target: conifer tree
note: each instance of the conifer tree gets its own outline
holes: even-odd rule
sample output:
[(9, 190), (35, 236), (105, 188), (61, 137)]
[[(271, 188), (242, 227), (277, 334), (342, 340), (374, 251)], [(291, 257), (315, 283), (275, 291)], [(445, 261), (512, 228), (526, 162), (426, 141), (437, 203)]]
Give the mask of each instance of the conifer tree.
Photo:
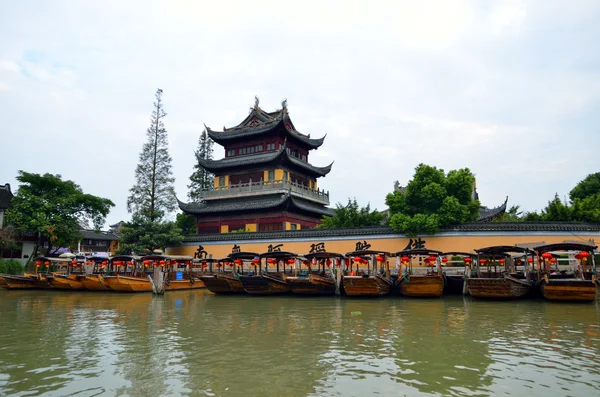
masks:
[(128, 210), (132, 215), (132, 220), (123, 225), (121, 232), (119, 254), (126, 254), (150, 252), (156, 249), (164, 249), (168, 246), (175, 246), (180, 244), (182, 239), (181, 231), (174, 222), (165, 220), (165, 216), (177, 207), (174, 188), (174, 179), (171, 167), (171, 158), (168, 152), (168, 145), (167, 132), (164, 126), (163, 120), (166, 116), (162, 102), (162, 90), (158, 89), (155, 95), (154, 107), (151, 118), (151, 124), (147, 131), (147, 141), (143, 146), (135, 173), (136, 181), (130, 192), (127, 202)]
[(136, 182), (131, 189), (127, 202), (128, 211), (142, 216), (152, 222), (160, 220), (168, 213), (175, 210), (176, 204), (174, 185), (175, 180), (171, 168), (171, 158), (168, 151), (168, 144), (167, 131), (164, 126), (163, 120), (166, 116), (162, 102), (162, 89), (157, 89), (155, 97), (154, 107), (151, 118), (151, 124), (147, 131), (147, 141), (143, 146), (135, 173)]
[(214, 142), (212, 140), (207, 134), (205, 129), (201, 134), (198, 141), (198, 149), (194, 152), (197, 160), (194, 166), (194, 171), (190, 177), (191, 184), (187, 186), (189, 187), (188, 198), (192, 201), (199, 201), (202, 196), (202, 191), (209, 189), (212, 187), (214, 179), (214, 175), (203, 168), (198, 159), (212, 159), (213, 151), (212, 147)]

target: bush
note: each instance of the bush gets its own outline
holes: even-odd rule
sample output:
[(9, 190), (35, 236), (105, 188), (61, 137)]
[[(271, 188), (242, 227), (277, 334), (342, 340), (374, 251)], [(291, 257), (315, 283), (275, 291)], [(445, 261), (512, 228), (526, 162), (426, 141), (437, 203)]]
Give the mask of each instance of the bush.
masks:
[(22, 274), (24, 269), (20, 262), (20, 261), (12, 259), (8, 260), (0, 260), (0, 274), (8, 274), (15, 275)]

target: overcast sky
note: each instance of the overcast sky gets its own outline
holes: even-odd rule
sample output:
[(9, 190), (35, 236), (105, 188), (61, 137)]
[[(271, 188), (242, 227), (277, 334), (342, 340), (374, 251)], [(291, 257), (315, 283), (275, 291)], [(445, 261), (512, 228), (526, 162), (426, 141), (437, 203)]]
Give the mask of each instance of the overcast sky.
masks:
[[(0, 183), (10, 183), (16, 192), (16, 171), (59, 174), (80, 184), (85, 192), (112, 199), (116, 205), (107, 220), (108, 224), (127, 219), (126, 200), (149, 122), (155, 90), (162, 87), (177, 195), (185, 199), (194, 161), (194, 151), (204, 123), (214, 129), (235, 125), (247, 116), (256, 94), (266, 112), (278, 109), (285, 98), (296, 129), (313, 137), (328, 136), (323, 146), (309, 155), (312, 164), (322, 167), (335, 160), (332, 172), (318, 183), (331, 193), (332, 204), (355, 196), (360, 203), (381, 209), (395, 179), (405, 186), (420, 161), (448, 170), (467, 166), (476, 174), (481, 203), (496, 207), (509, 195), (509, 204), (519, 204), (526, 210), (540, 210), (557, 191), (562, 197), (587, 174), (600, 171), (600, 24), (600, 1), (586, 1), (304, 1), (106, 1), (19, 1), (3, 1), (0, 13), (0, 128), (1, 134)], [(215, 158), (224, 157), (223, 148), (217, 147)]]

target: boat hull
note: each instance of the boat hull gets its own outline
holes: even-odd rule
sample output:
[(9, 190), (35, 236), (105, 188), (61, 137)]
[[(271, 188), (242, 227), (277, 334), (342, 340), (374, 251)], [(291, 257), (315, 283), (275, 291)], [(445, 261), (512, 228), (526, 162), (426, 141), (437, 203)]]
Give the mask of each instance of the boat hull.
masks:
[(103, 281), (103, 277), (100, 275), (89, 275), (85, 276), (81, 276), (79, 280), (82, 283), (86, 290), (91, 291), (105, 291), (110, 290), (106, 286)]
[(311, 296), (330, 295), (334, 295), (336, 288), (335, 281), (330, 277), (310, 274), (308, 277), (300, 277), (288, 278), (286, 279), (293, 293), (299, 295)]
[(214, 275), (201, 276), (200, 278), (206, 288), (211, 292), (215, 294), (239, 294), (246, 293), (240, 280), (235, 277), (231, 275), (218, 274)]
[(61, 290), (84, 290), (86, 289), (82, 283), (79, 279), (82, 276), (73, 274), (67, 275), (59, 274), (55, 274), (47, 279), (54, 289)]
[(240, 276), (240, 280), (246, 292), (251, 295), (276, 295), (290, 293), (292, 292), (291, 286), (285, 280), (269, 275), (259, 275), (257, 276)]
[(343, 288), (347, 296), (366, 297), (372, 297), (388, 295), (391, 291), (392, 283), (378, 275), (374, 276), (365, 277), (361, 276), (343, 276)]
[(439, 275), (411, 275), (401, 278), (398, 287), (401, 294), (408, 297), (441, 297), (444, 289), (444, 281), (443, 277), (440, 273)]
[(464, 284), (465, 280), (463, 275), (445, 275), (445, 282), (443, 294), (447, 295), (462, 295), (463, 293)]
[(110, 289), (117, 292), (128, 292), (132, 293), (141, 292), (153, 292), (152, 284), (148, 278), (124, 276), (117, 275), (115, 276), (110, 276), (104, 277), (104, 284)]
[(596, 300), (597, 294), (597, 288), (594, 282), (590, 280), (570, 279), (551, 279), (547, 280), (542, 280), (540, 286), (542, 294), (546, 299), (553, 301), (584, 301), (588, 302)]
[(8, 289), (51, 289), (52, 287), (45, 276), (29, 276), (7, 275), (3, 275), (2, 278), (4, 281), (3, 288)]
[(520, 280), (509, 277), (503, 277), (499, 278), (470, 278), (466, 280), (469, 294), (475, 298), (482, 299), (514, 299), (523, 297), (531, 293), (533, 286), (532, 284), (524, 280)]
[(166, 291), (178, 290), (201, 289), (206, 288), (204, 282), (200, 279), (187, 279), (183, 280), (170, 280), (166, 283), (165, 288)]

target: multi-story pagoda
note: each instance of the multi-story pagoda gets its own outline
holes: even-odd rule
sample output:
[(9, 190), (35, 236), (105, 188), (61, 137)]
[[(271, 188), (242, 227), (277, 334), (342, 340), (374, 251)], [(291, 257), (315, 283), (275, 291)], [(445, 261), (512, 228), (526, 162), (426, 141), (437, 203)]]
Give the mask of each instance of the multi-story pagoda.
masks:
[(240, 230), (249, 231), (269, 231), (311, 228), (319, 224), (323, 215), (334, 215), (329, 207), (329, 193), (318, 189), (317, 179), (329, 173), (333, 163), (325, 167), (317, 167), (309, 164), (309, 151), (321, 147), (325, 138), (314, 139), (297, 131), (289, 116), (285, 100), (282, 104), (282, 109), (274, 112), (266, 112), (259, 107), (259, 102), (257, 97), (254, 106), (248, 116), (237, 126), (216, 131), (206, 127), (209, 137), (225, 148), (225, 158), (218, 160), (198, 159), (199, 163), (208, 171), (215, 175), (213, 188), (204, 192), (200, 202), (190, 203), (179, 202), (180, 210), (197, 217), (197, 234), (224, 233)]

